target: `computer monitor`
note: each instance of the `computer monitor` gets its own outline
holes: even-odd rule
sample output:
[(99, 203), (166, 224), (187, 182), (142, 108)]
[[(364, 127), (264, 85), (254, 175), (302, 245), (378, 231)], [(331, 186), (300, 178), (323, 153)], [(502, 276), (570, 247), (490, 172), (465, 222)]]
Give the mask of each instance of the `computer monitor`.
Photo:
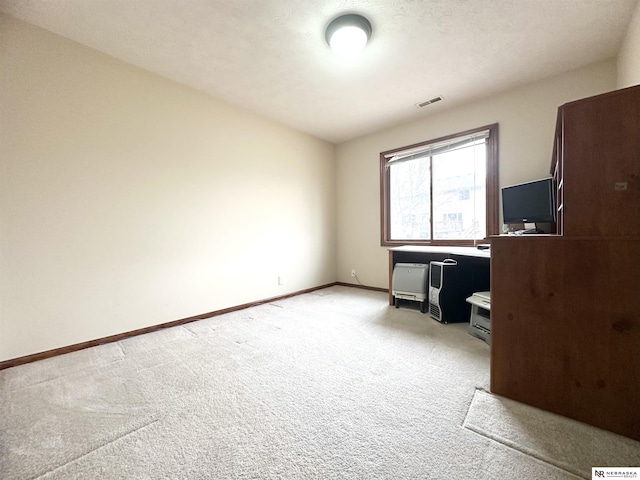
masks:
[(556, 211), (555, 202), (555, 187), (552, 177), (539, 180), (523, 183), (502, 188), (502, 196), (503, 220), (505, 224), (520, 223), (555, 223), (555, 215)]

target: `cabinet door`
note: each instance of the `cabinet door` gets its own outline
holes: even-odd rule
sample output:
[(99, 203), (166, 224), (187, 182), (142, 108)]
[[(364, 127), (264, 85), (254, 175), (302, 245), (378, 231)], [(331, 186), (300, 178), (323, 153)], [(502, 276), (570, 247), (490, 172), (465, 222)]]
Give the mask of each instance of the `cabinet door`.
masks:
[(562, 234), (567, 235), (600, 235), (617, 236), (640, 235), (640, 86), (638, 86), (567, 104), (562, 107), (563, 123), (563, 162), (562, 167), (563, 223)]
[(491, 281), (491, 391), (495, 393), (636, 439), (640, 439), (640, 301), (640, 240), (582, 240), (563, 237), (535, 238), (500, 238), (492, 239)]

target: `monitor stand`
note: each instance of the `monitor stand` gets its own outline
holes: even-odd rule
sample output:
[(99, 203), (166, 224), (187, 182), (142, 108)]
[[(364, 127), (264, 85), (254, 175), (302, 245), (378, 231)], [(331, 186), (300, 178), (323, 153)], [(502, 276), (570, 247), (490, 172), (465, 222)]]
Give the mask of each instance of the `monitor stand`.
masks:
[(525, 223), (524, 226), (524, 230), (521, 231), (522, 234), (542, 234), (545, 233), (541, 230), (537, 228), (537, 224), (535, 223)]

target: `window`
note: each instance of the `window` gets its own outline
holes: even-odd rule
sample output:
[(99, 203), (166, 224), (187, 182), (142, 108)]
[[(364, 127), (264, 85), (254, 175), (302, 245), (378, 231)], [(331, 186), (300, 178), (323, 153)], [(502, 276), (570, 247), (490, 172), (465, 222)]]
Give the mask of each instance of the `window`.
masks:
[(498, 233), (498, 123), (488, 126), (425, 142), (380, 153), (381, 191), (381, 245), (402, 245), (406, 244), (423, 245), (472, 245), (476, 242)]

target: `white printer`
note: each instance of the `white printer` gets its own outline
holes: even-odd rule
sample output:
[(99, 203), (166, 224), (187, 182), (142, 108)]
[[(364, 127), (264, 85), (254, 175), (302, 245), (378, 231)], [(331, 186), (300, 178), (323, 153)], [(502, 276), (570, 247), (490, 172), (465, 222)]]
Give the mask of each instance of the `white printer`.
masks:
[(490, 292), (488, 291), (474, 293), (465, 300), (472, 305), (471, 312), (469, 330), (470, 334), (479, 338), (490, 344)]
[(426, 304), (428, 288), (428, 279), (429, 265), (417, 263), (396, 263), (392, 275), (392, 293), (395, 298), (395, 307), (399, 309), (399, 300), (405, 300), (416, 301), (420, 302), (420, 312), (426, 313)]

